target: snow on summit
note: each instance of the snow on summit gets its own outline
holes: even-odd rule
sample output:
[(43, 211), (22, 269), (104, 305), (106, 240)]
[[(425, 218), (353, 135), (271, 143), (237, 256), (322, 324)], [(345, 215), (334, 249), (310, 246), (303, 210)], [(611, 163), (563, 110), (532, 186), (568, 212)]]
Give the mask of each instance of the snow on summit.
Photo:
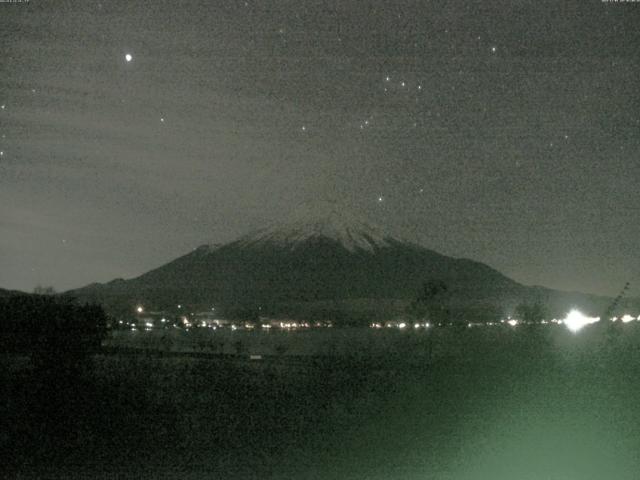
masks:
[(299, 243), (316, 238), (324, 238), (336, 241), (349, 251), (363, 250), (372, 251), (376, 248), (386, 247), (390, 246), (391, 237), (378, 228), (369, 224), (335, 204), (325, 202), (320, 204), (304, 205), (294, 212), (289, 220), (259, 230), (243, 237), (239, 240), (239, 244), (245, 246), (263, 243), (269, 243), (294, 248)]

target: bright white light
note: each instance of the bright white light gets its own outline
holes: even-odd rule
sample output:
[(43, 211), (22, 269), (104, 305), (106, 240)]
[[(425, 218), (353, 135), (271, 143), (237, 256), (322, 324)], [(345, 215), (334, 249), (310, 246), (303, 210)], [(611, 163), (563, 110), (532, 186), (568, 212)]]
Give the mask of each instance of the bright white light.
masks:
[(402, 322), (404, 323), (401, 323), (397, 326), (401, 329), (405, 328), (406, 327), (406, 323)]
[(144, 310), (142, 306), (138, 306), (136, 309), (137, 312), (139, 313), (143, 313)]
[(575, 333), (581, 329), (585, 326), (599, 321), (601, 319), (598, 317), (588, 317), (583, 314), (577, 310), (571, 310), (567, 315), (563, 322), (567, 327), (571, 331)]
[(153, 327), (153, 323), (149, 322), (147, 322), (145, 323), (146, 327), (151, 328)]
[(628, 314), (626, 314), (621, 317), (621, 321), (624, 323), (628, 323), (635, 320), (635, 318)]
[(126, 62), (131, 62), (133, 58), (131, 54), (127, 53), (126, 55), (125, 53), (125, 58)]
[(514, 319), (510, 319), (506, 322), (511, 326), (514, 327), (518, 324), (518, 321)]

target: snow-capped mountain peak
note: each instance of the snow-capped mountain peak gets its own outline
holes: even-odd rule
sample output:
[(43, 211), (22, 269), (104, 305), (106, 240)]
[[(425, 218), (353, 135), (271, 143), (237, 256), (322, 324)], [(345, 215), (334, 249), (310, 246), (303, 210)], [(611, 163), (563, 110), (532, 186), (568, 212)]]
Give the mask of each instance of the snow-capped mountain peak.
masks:
[(245, 246), (267, 243), (293, 248), (303, 242), (313, 239), (328, 239), (338, 243), (351, 252), (358, 250), (373, 251), (377, 248), (388, 247), (393, 239), (379, 228), (363, 221), (359, 218), (334, 204), (304, 205), (295, 212), (289, 220), (259, 230), (243, 237), (238, 241), (240, 245)]

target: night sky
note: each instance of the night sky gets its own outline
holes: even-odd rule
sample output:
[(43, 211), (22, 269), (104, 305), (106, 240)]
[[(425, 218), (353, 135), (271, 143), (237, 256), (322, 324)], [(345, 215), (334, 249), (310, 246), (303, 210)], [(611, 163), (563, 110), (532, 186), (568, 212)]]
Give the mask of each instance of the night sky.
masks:
[(140, 274), (206, 243), (225, 242), (289, 214), (301, 202), (330, 199), (399, 235), (445, 254), (480, 260), (523, 283), (613, 295), (632, 279), (631, 294), (640, 294), (640, 3), (616, 3), (597, 0), (511, 1), (254, 1), (52, 1), (32, 0), (27, 3), (0, 3), (0, 287), (30, 290), (37, 284), (52, 285), (59, 290)]

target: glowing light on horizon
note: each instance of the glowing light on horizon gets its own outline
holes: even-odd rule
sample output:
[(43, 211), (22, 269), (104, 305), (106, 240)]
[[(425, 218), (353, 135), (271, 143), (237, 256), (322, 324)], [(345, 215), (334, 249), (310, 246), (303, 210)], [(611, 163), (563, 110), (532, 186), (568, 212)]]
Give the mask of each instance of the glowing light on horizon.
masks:
[(628, 314), (624, 314), (620, 319), (623, 323), (628, 323), (635, 320), (635, 318)]
[(586, 316), (577, 310), (571, 310), (567, 315), (563, 322), (567, 327), (571, 331), (575, 333), (577, 332), (587, 325), (598, 322), (601, 319), (598, 317), (590, 317)]
[(136, 309), (137, 313), (143, 313), (144, 310), (142, 306), (138, 306)]

